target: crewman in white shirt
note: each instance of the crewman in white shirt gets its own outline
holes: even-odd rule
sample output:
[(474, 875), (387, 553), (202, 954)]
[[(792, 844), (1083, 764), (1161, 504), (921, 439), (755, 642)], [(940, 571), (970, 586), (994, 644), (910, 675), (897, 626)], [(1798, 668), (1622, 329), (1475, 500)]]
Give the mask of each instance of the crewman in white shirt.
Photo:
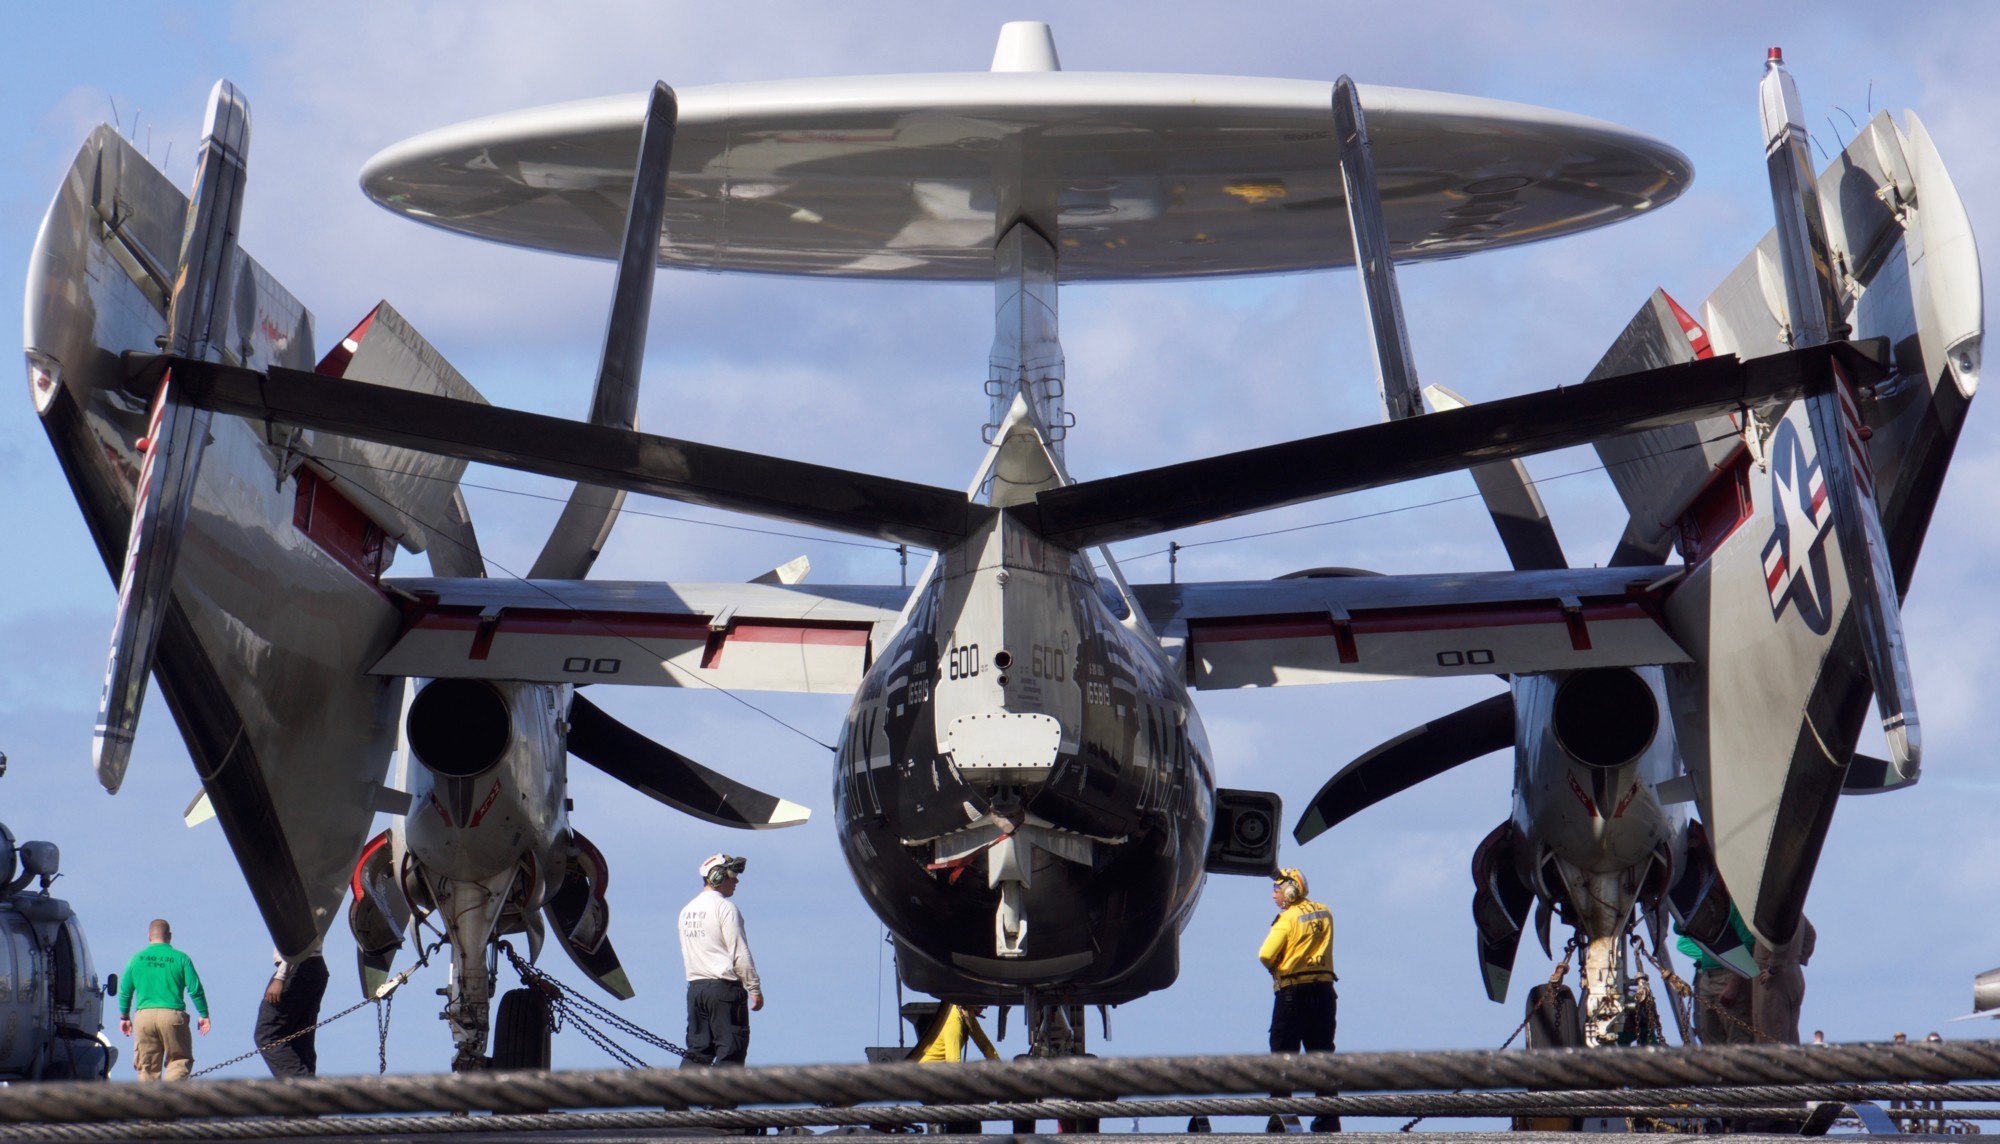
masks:
[(760, 978), (751, 955), (741, 913), (731, 899), (747, 859), (718, 853), (704, 860), (698, 869), (704, 888), (680, 913), (680, 938), (687, 979), (687, 1054), (682, 1065), (739, 1065), (745, 1062), (750, 1034), (748, 1013), (763, 1008)]

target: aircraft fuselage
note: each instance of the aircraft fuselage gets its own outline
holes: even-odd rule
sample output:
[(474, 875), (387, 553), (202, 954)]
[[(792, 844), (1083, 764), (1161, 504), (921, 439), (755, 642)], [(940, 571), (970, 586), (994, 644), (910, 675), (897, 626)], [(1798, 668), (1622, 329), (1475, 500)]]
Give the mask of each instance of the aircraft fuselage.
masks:
[(837, 759), (835, 802), (845, 856), (863, 893), (900, 942), (906, 981), (951, 1000), (990, 1001), (1014, 996), (1025, 986), (1053, 989), (1075, 1003), (1115, 1003), (1170, 984), (1177, 971), (1177, 937), (1199, 893), (1215, 798), (1209, 747), (1187, 689), (1160, 643), (1137, 617), (1116, 580), (1100, 578), (1083, 554), (1047, 543), (998, 513), (981, 531), (937, 556), (852, 704)]

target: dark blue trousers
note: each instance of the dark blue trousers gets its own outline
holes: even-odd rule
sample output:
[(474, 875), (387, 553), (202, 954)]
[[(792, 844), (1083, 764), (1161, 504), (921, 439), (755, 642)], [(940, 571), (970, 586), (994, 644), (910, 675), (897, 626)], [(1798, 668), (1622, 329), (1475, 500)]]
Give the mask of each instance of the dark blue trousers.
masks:
[(688, 982), (687, 999), (687, 1055), (681, 1065), (740, 1065), (745, 1063), (750, 1036), (748, 995), (741, 983), (711, 979), (701, 979)]

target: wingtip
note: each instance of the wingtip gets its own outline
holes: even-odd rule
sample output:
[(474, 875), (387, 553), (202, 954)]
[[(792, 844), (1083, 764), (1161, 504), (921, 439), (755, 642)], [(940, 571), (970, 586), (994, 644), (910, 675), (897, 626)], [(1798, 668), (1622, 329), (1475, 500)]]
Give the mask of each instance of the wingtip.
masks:
[(92, 748), (93, 767), (100, 783), (108, 793), (115, 795), (120, 789), (128, 767), (133, 737), (129, 734), (100, 725), (95, 731)]
[(772, 829), (803, 825), (811, 818), (811, 808), (780, 798), (769, 819), (763, 824), (763, 828)]

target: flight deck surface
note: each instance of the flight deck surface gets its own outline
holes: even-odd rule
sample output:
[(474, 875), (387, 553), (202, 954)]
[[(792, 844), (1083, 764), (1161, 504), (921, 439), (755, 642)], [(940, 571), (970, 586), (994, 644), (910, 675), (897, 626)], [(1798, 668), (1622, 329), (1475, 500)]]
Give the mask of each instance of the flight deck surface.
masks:
[[(1060, 281), (1106, 281), (1293, 272), (1351, 265), (1353, 254), (1331, 110), (1332, 82), (1283, 79), (1042, 71), (860, 77), (697, 87), (680, 92), (659, 264), (690, 269), (869, 278), (991, 281), (999, 231), (1025, 216), (1059, 245)], [(1399, 260), (1436, 259), (1549, 238), (1619, 221), (1671, 202), (1693, 179), (1690, 162), (1669, 145), (1609, 123), (1550, 109), (1464, 95), (1361, 85), (1391, 246)], [(509, 244), (605, 259), (617, 255), (647, 93), (500, 114), (432, 131), (382, 150), (363, 169), (362, 189), (383, 207), (436, 227)]]

